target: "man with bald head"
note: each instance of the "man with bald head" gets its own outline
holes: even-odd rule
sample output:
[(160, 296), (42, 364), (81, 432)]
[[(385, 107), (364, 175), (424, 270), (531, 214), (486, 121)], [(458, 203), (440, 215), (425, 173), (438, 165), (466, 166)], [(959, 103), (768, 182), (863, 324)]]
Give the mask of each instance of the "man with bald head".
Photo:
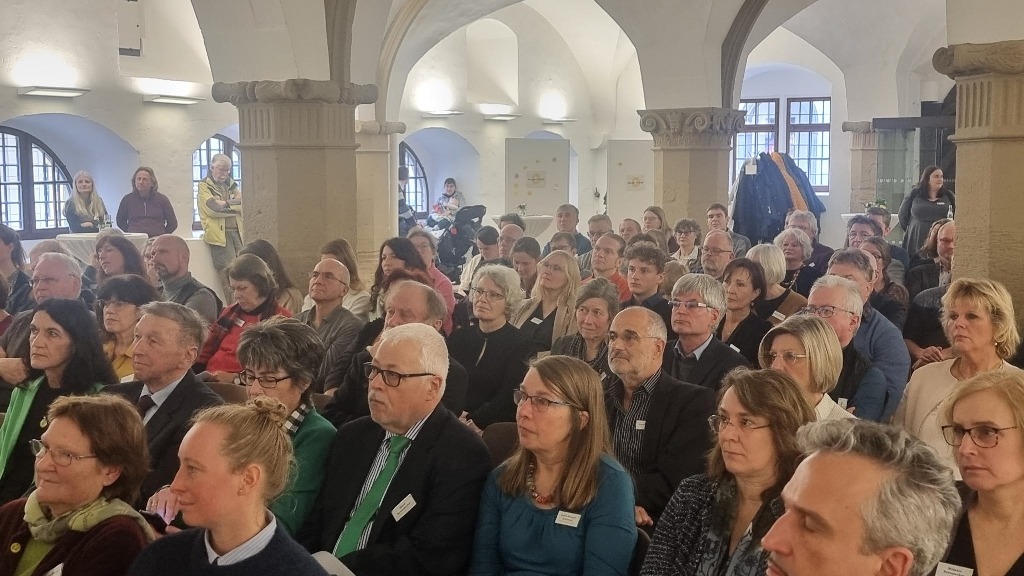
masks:
[(190, 251), (184, 239), (171, 234), (164, 234), (155, 239), (150, 249), (152, 264), (161, 282), (161, 294), (164, 300), (183, 305), (195, 311), (208, 323), (215, 323), (220, 311), (221, 303), (214, 290), (195, 279), (189, 271)]
[(308, 293), (314, 304), (313, 308), (302, 312), (297, 316), (298, 320), (314, 328), (318, 333), (327, 351), (317, 378), (314, 384), (317, 391), (322, 393), (329, 368), (336, 365), (348, 366), (354, 353), (352, 346), (362, 328), (364, 323), (341, 305), (350, 288), (350, 272), (344, 264), (334, 258), (324, 258), (318, 262), (309, 276)]
[(525, 236), (524, 230), (515, 224), (506, 224), (500, 229), (498, 239), (499, 257), (503, 259), (510, 260), (513, 247), (517, 241)]

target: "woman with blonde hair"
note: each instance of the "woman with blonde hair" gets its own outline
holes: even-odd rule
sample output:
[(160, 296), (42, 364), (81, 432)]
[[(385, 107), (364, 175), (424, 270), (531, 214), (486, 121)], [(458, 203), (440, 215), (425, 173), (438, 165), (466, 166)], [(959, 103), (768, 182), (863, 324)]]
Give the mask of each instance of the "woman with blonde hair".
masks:
[(782, 250), (785, 261), (785, 270), (783, 279), (780, 283), (783, 287), (790, 288), (799, 294), (807, 298), (813, 282), (826, 273), (826, 270), (819, 269), (812, 264), (806, 263), (813, 250), (811, 240), (802, 230), (795, 228), (786, 228), (776, 236), (773, 243)]
[(955, 461), (964, 481), (959, 486), (963, 504), (961, 513), (953, 529), (951, 542), (942, 561), (963, 568), (966, 573), (1018, 575), (1024, 572), (1024, 487), (1024, 374), (1000, 371), (987, 373), (966, 381), (956, 388), (942, 407), (942, 433), (947, 444), (952, 447)]
[(181, 466), (169, 488), (177, 497), (184, 522), (193, 528), (163, 537), (144, 550), (129, 571), (129, 575), (150, 576), (171, 575), (182, 576), (225, 573), (275, 575), (321, 576), (326, 573), (309, 554), (290, 538), (268, 507), (287, 488), (294, 461), (292, 444), (284, 428), (287, 409), (277, 400), (262, 395), (243, 405), (230, 404), (203, 409), (193, 417), (193, 426), (183, 438), (179, 451)]
[(95, 188), (95, 183), (91, 174), (85, 171), (77, 171), (73, 178), (73, 192), (64, 206), (63, 213), (67, 221), (71, 233), (84, 233), (97, 232), (103, 227), (108, 225), (109, 217), (105, 204)]
[(789, 318), (768, 332), (762, 340), (759, 351), (760, 367), (780, 370), (790, 376), (799, 386), (801, 392), (816, 414), (817, 420), (855, 417), (846, 408), (851, 399), (839, 399), (840, 405), (828, 394), (836, 387), (843, 365), (842, 348), (834, 329), (824, 320), (815, 315), (801, 314)]
[(611, 575), (626, 575), (636, 539), (632, 478), (612, 455), (610, 430), (606, 419), (602, 385), (596, 373), (584, 361), (566, 356), (549, 356), (536, 361), (514, 394), (520, 445), (512, 456), (491, 473), (481, 498), (470, 576), (497, 576), (509, 573)]
[(535, 342), (535, 351), (544, 352), (549, 351), (555, 340), (563, 336), (578, 333), (578, 328), (574, 311), (574, 306), (581, 281), (578, 261), (566, 251), (555, 250), (542, 259), (538, 266), (539, 272), (530, 297), (522, 303), (510, 322)]
[(781, 248), (773, 244), (757, 244), (748, 251), (746, 257), (752, 261), (761, 265), (766, 285), (766, 291), (760, 300), (754, 302), (754, 311), (758, 316), (776, 326), (790, 316), (800, 311), (807, 303), (807, 299), (794, 291), (781, 285), (786, 272), (786, 262)]
[(986, 279), (961, 278), (954, 281), (942, 299), (942, 320), (953, 349), (953, 359), (927, 364), (914, 371), (905, 389), (903, 397), (892, 422), (932, 446), (949, 466), (954, 467), (953, 456), (941, 432), (938, 419), (940, 406), (963, 382), (988, 372), (1024, 374), (1020, 369), (1009, 364), (1006, 360), (1014, 355), (1021, 340), (1017, 327), (1011, 295), (1001, 283)]

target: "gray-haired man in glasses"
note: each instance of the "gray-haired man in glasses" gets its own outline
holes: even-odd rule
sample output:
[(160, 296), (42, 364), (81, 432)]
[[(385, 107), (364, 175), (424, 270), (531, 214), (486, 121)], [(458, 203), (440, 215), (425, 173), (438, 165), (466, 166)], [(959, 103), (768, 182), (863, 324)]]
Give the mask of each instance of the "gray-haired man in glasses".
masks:
[(349, 292), (350, 272), (344, 264), (334, 258), (326, 258), (319, 261), (309, 275), (308, 294), (315, 304), (312, 309), (299, 313), (297, 319), (315, 329), (326, 347), (327, 351), (313, 386), (317, 392), (323, 392), (328, 372), (335, 366), (348, 366), (355, 352), (353, 345), (364, 323), (343, 306), (343, 300)]

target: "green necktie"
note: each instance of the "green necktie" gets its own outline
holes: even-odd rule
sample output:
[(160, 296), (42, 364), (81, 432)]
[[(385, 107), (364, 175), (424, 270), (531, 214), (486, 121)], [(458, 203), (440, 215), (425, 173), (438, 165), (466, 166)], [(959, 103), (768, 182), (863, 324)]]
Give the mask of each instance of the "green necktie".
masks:
[(364, 497), (346, 524), (333, 550), (333, 555), (340, 559), (345, 555), (356, 550), (365, 527), (371, 522), (380, 506), (388, 485), (397, 471), (402, 452), (408, 445), (411, 439), (397, 435), (391, 437), (389, 441), (389, 451), (384, 466), (372, 484)]

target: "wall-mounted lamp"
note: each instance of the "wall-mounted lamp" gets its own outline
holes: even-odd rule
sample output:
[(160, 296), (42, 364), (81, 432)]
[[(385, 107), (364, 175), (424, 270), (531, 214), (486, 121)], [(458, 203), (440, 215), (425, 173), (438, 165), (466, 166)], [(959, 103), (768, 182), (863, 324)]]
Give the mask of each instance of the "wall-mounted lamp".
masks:
[(506, 104), (480, 103), (478, 108), (485, 120), (502, 121), (511, 121), (522, 116), (514, 112), (514, 107)]
[(522, 116), (521, 115), (512, 113), (505, 114), (484, 114), (483, 116), (485, 120), (500, 121), (509, 121), (514, 120)]
[(89, 89), (61, 87), (30, 86), (18, 87), (18, 95), (49, 97), (57, 97), (72, 98), (80, 96), (89, 92)]
[(572, 118), (543, 118), (542, 121), (543, 124), (548, 124), (552, 125), (557, 124), (562, 124), (569, 123), (577, 121), (576, 119)]
[(205, 100), (204, 98), (177, 96), (154, 94), (143, 95), (143, 101), (147, 102), (164, 104), (185, 105), (192, 105), (197, 104)]
[(449, 118), (447, 117), (462, 115), (464, 112), (453, 110), (438, 110), (436, 111), (422, 112), (422, 117), (425, 118)]

